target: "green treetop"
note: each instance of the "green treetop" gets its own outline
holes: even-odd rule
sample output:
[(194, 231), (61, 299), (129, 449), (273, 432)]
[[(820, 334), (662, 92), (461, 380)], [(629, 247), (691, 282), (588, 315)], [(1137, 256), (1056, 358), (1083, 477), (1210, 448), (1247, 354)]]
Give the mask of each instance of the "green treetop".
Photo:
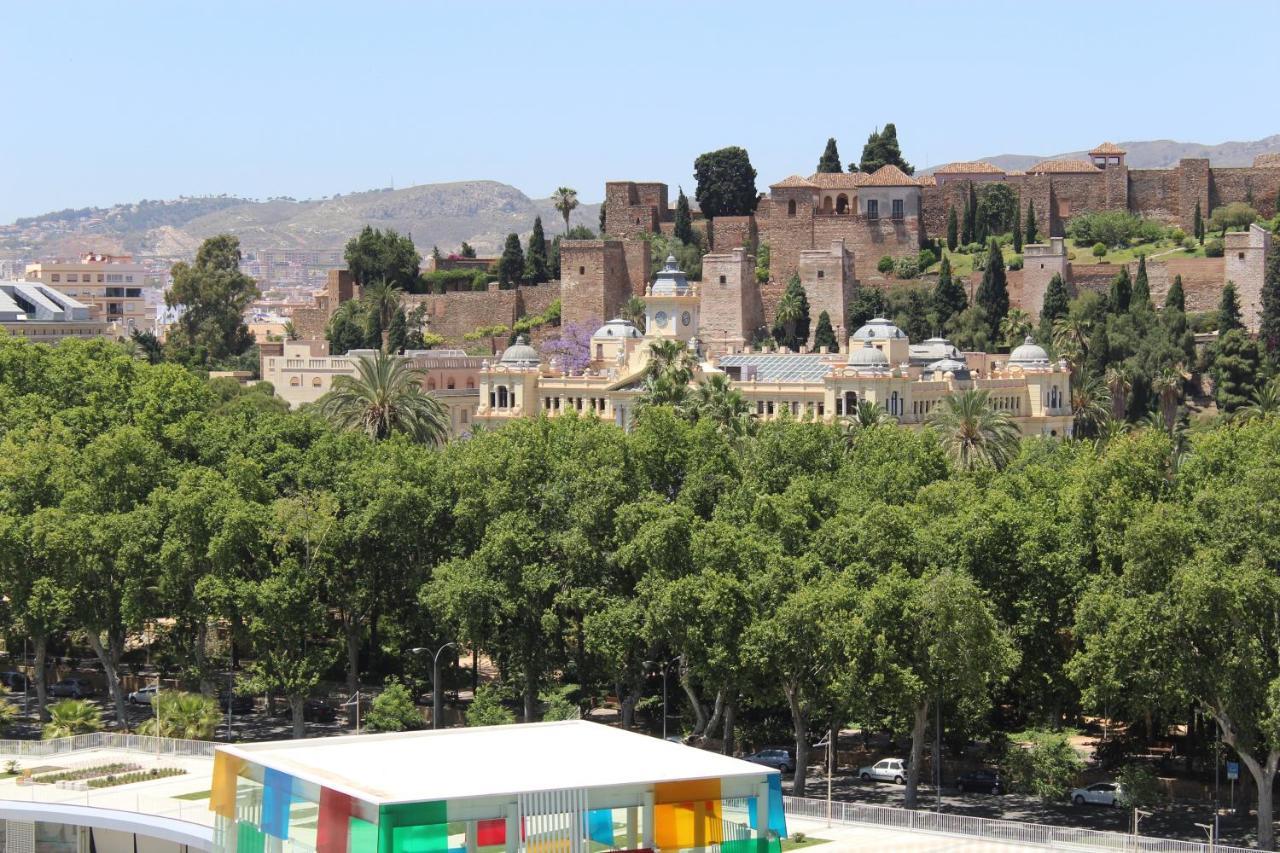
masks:
[(525, 256), (524, 275), (525, 280), (534, 284), (542, 283), (550, 280), (546, 240), (540, 215), (535, 220)]
[(674, 236), (683, 243), (692, 244), (696, 242), (696, 237), (693, 230), (691, 213), (687, 197), (683, 192), (682, 188), (678, 188), (678, 195), (674, 223)]
[(954, 204), (948, 208), (947, 231), (947, 250), (954, 252), (958, 246), (959, 235), (958, 220)]
[(1133, 286), (1130, 303), (1131, 310), (1152, 310), (1148, 277), (1144, 253), (1139, 258), (1139, 263)]
[(838, 351), (838, 344), (828, 311), (823, 310), (820, 314), (814, 336), (814, 348), (827, 347), (830, 352)]
[(1219, 324), (1218, 329), (1220, 334), (1237, 329), (1243, 329), (1241, 308), (1235, 284), (1229, 280), (1225, 285), (1222, 292), (1218, 313)]
[(836, 138), (829, 138), (823, 153), (818, 163), (817, 172), (822, 173), (839, 173), (843, 171), (841, 160), (838, 152)]
[(1173, 308), (1180, 312), (1185, 311), (1185, 298), (1182, 280), (1180, 275), (1176, 275), (1174, 280), (1169, 290), (1166, 295), (1165, 304), (1165, 308)]
[(705, 218), (713, 218), (719, 216), (743, 216), (755, 211), (757, 200), (757, 193), (755, 183), (756, 171), (751, 165), (748, 153), (744, 148), (733, 146), (702, 154), (694, 162), (697, 185), (695, 197)]
[(851, 163), (850, 171), (874, 172), (886, 165), (895, 165), (908, 175), (913, 174), (914, 168), (902, 157), (894, 123), (887, 123), (881, 131), (872, 131), (863, 149), (861, 159), (856, 168)]
[(347, 242), (344, 255), (349, 270), (357, 285), (366, 286), (377, 281), (385, 281), (406, 290), (412, 290), (419, 276), (421, 258), (410, 237), (400, 235), (394, 230), (383, 231), (367, 226), (358, 235)]
[(1006, 273), (1002, 253), (995, 239), (989, 241), (987, 258), (982, 280), (975, 294), (975, 303), (983, 310), (988, 322), (989, 340), (997, 340), (1000, 320), (1007, 315), (1009, 308), (1009, 298)]
[(948, 325), (952, 318), (963, 312), (968, 305), (968, 299), (963, 284), (954, 278), (949, 257), (944, 256), (940, 264), (938, 281), (934, 291), (934, 307), (937, 312), (939, 321), (944, 326)]
[(1035, 243), (1038, 235), (1033, 199), (1028, 201), (1025, 228), (1024, 244), (1028, 244)]
[(521, 282), (523, 278), (525, 266), (524, 254), (517, 234), (512, 233), (507, 236), (498, 266), (499, 279), (501, 287), (506, 288), (513, 287)]

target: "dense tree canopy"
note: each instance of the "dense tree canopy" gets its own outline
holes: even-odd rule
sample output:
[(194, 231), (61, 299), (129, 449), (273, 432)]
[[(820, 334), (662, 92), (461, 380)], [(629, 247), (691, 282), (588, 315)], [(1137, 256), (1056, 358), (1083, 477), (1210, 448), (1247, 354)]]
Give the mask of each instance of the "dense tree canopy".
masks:
[(169, 333), (165, 348), (170, 358), (185, 364), (207, 368), (221, 365), (249, 350), (253, 341), (243, 320), (244, 312), (259, 293), (254, 280), (239, 269), (241, 257), (238, 238), (225, 234), (206, 239), (200, 247), (193, 263), (179, 262), (172, 269), (173, 285), (165, 294), (166, 306), (182, 310), (178, 320)]
[(751, 165), (748, 153), (744, 148), (733, 146), (702, 154), (696, 158), (694, 166), (694, 176), (697, 182), (695, 197), (704, 216), (710, 218), (718, 216), (744, 216), (756, 211), (757, 193), (755, 183), (756, 171)]

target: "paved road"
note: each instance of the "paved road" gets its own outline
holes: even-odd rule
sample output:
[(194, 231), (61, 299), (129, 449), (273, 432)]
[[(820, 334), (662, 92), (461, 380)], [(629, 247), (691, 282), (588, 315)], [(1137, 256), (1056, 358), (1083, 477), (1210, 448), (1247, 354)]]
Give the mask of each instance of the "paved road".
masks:
[[(1128, 810), (1043, 802), (1036, 798), (1013, 794), (999, 796), (957, 793), (944, 786), (941, 809), (945, 812), (988, 818), (1121, 832), (1131, 832), (1132, 812)], [(1141, 821), (1140, 830), (1145, 835), (1176, 838), (1192, 841), (1206, 841), (1205, 834), (1194, 824), (1212, 822), (1212, 808), (1204, 804), (1175, 804), (1159, 809)], [(904, 786), (889, 783), (863, 782), (848, 773), (836, 775), (833, 781), (833, 799), (896, 807), (903, 806)], [(1226, 817), (1225, 813), (1220, 822), (1221, 842), (1246, 847), (1255, 837), (1255, 819), (1250, 816), (1238, 819)], [(821, 772), (811, 772), (807, 779), (806, 796), (820, 798), (826, 797), (826, 775)], [(919, 807), (929, 809), (938, 807), (933, 786), (922, 786)], [(784, 782), (784, 792), (791, 794), (790, 780)]]

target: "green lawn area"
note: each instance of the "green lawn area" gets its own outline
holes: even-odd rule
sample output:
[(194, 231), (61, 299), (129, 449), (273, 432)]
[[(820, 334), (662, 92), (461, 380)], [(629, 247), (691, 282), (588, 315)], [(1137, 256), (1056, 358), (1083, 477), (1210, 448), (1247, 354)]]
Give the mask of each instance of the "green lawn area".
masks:
[(192, 801), (208, 799), (210, 795), (210, 791), (206, 790), (206, 791), (193, 792), (185, 794), (174, 796), (173, 799)]
[[(1194, 251), (1189, 252), (1169, 240), (1164, 240), (1121, 249), (1109, 249), (1102, 259), (1095, 258), (1092, 253), (1092, 246), (1076, 246), (1074, 240), (1066, 239), (1069, 260), (1076, 264), (1094, 264), (1102, 262), (1118, 265), (1124, 263), (1137, 262), (1139, 255), (1145, 255), (1150, 259), (1164, 260), (1205, 257), (1203, 246), (1197, 244)], [(1070, 257), (1074, 252), (1075, 258)]]
[(830, 843), (828, 839), (806, 836), (800, 841), (793, 840), (793, 837), (790, 836), (782, 840), (781, 851), (787, 851), (828, 843)]

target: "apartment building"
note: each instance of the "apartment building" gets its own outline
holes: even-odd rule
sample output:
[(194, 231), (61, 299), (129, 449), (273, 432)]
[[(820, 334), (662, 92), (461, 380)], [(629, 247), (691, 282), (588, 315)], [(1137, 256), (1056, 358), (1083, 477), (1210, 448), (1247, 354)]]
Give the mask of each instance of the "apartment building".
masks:
[(0, 328), (11, 335), (25, 338), (35, 343), (54, 343), (66, 337), (87, 338), (111, 335), (111, 326), (104, 321), (91, 319), (88, 306), (50, 287), (36, 282), (16, 281), (0, 281)]
[(42, 283), (88, 306), (92, 319), (120, 325), (119, 334), (126, 334), (133, 329), (151, 329), (154, 324), (154, 308), (147, 306), (144, 290), (148, 283), (148, 270), (129, 255), (110, 255), (87, 253), (74, 262), (58, 261), (27, 264), (25, 275), (27, 281)]

